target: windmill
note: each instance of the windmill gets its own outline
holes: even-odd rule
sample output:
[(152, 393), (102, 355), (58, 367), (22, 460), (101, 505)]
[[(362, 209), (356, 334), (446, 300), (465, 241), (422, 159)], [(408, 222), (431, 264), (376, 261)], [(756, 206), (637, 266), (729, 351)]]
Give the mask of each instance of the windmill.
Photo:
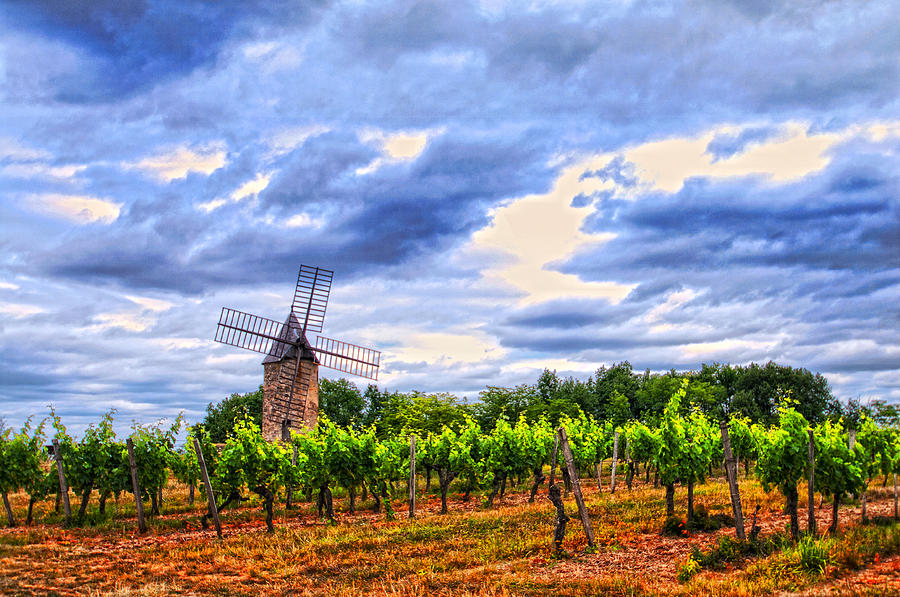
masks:
[(225, 307), (221, 311), (215, 337), (215, 341), (265, 354), (263, 393), (262, 434), (267, 440), (287, 439), (291, 430), (315, 426), (318, 416), (318, 367), (322, 366), (376, 381), (381, 352), (375, 350), (318, 335), (314, 346), (308, 341), (307, 332), (321, 333), (334, 271), (301, 264), (290, 312), (283, 323)]

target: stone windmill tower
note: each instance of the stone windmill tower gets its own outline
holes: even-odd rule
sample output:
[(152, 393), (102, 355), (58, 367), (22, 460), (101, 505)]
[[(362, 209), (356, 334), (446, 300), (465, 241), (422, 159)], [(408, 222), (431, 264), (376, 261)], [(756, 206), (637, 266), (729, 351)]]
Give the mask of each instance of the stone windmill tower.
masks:
[(301, 265), (291, 310), (284, 323), (228, 308), (222, 309), (215, 337), (216, 341), (266, 354), (263, 364), (264, 372), (262, 418), (262, 435), (267, 440), (289, 439), (290, 429), (298, 430), (315, 427), (318, 416), (318, 367), (322, 366), (376, 380), (381, 352), (318, 335), (313, 346), (306, 337), (308, 332), (321, 332), (334, 272), (316, 267)]

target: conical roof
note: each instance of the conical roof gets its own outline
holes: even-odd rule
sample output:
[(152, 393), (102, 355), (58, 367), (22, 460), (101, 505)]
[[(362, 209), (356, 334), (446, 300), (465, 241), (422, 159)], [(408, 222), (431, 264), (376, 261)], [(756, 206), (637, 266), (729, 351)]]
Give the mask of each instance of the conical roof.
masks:
[[(274, 342), (269, 352), (263, 362), (263, 364), (274, 363), (287, 359), (296, 358), (298, 340), (301, 336), (302, 324), (292, 311), (285, 320), (278, 338), (285, 341), (284, 343), (278, 342)], [(304, 333), (299, 344), (301, 348), (301, 360), (312, 360), (317, 363), (319, 362), (317, 357)]]

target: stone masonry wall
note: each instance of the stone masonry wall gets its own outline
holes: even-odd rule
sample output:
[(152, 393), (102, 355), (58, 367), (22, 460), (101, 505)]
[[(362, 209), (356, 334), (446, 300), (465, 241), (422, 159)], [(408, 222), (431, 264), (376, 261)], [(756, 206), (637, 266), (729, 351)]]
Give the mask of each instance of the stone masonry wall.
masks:
[[(292, 372), (296, 364), (295, 359), (286, 359), (280, 362), (264, 364), (263, 402), (262, 409), (262, 434), (265, 439), (271, 441), (281, 440), (282, 434), (282, 422), (286, 419), (290, 421), (290, 429), (299, 431), (305, 428), (315, 427), (318, 415), (318, 364), (309, 360), (301, 360), (294, 392), (293, 400), (288, 403), (290, 392), (289, 376), (281, 377), (281, 366)], [(299, 380), (308, 375), (309, 387), (305, 393)]]

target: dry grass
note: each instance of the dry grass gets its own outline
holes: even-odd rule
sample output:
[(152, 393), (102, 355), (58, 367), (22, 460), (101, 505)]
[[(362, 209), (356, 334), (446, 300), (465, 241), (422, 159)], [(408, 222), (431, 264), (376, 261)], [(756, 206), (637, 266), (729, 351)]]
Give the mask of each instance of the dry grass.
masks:
[[(452, 495), (450, 515), (439, 516), (439, 498), (433, 494), (422, 499), (416, 520), (406, 520), (404, 502), (393, 502), (399, 520), (387, 522), (383, 514), (339, 512), (336, 526), (320, 521), (308, 503), (293, 511), (277, 510), (275, 535), (266, 535), (262, 512), (255, 501), (223, 514), (225, 538), (219, 542), (212, 531), (200, 530), (201, 501), (189, 507), (184, 486), (166, 492), (165, 515), (150, 519), (150, 532), (142, 537), (135, 531), (134, 504), (123, 497), (106, 518), (92, 513), (84, 527), (62, 529), (49, 501), (39, 505), (36, 527), (0, 529), (0, 595), (337, 595), (548, 595), (647, 595), (666, 594), (757, 595), (833, 584), (838, 591), (851, 566), (835, 567), (824, 576), (796, 575), (780, 554), (738, 564), (734, 569), (701, 573), (684, 586), (676, 580), (677, 567), (689, 557), (694, 547), (708, 551), (721, 535), (734, 535), (733, 528), (675, 539), (659, 535), (665, 516), (664, 491), (638, 483), (630, 493), (622, 482), (616, 494), (598, 493), (594, 483), (585, 479), (583, 486), (598, 546), (589, 553), (571, 496), (565, 501), (570, 515), (564, 558), (553, 558), (550, 549), (554, 510), (541, 491), (536, 504), (528, 504), (525, 486), (509, 492), (494, 509), (484, 509), (478, 496), (463, 504), (458, 494)], [(760, 524), (764, 535), (783, 532), (787, 521), (779, 494), (764, 494), (757, 483), (748, 480), (740, 486), (745, 512), (760, 504)], [(697, 488), (695, 501), (714, 514), (731, 512), (727, 487), (718, 479)], [(872, 515), (893, 512), (886, 493), (868, 506)], [(884, 573), (875, 576), (885, 583), (865, 584), (890, 593), (896, 576)], [(852, 551), (852, 543), (879, 541), (875, 536), (846, 534), (845, 548)], [(842, 528), (858, 518), (858, 506), (841, 509)], [(884, 565), (867, 554), (858, 563), (862, 572)], [(676, 513), (686, 511), (686, 492), (677, 491)], [(16, 513), (24, 519), (25, 497), (13, 496)], [(820, 511), (819, 526), (824, 529), (831, 513), (827, 508)]]

